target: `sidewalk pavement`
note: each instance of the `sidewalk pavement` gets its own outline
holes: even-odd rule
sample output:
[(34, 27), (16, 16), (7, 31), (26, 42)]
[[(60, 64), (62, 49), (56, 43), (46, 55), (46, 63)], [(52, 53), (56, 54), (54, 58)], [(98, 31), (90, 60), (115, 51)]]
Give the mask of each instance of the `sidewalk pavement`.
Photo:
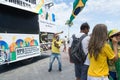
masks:
[[(61, 51), (62, 63), (62, 70), (60, 73), (58, 70), (58, 64), (56, 59), (53, 65), (53, 68), (51, 72), (48, 72), (49, 64), (49, 60), (50, 58), (49, 57), (45, 59), (41, 62), (40, 63), (41, 65), (40, 66), (42, 70), (42, 73), (41, 71), (40, 76), (44, 75), (44, 77), (40, 80), (75, 80), (74, 65), (75, 64), (70, 63), (69, 60), (69, 56), (67, 52), (62, 52), (63, 47), (62, 49), (61, 47)], [(47, 53), (45, 54), (50, 54), (51, 52)]]
[[(69, 61), (68, 53), (66, 52), (62, 52), (63, 49), (61, 49), (62, 63), (62, 69), (61, 73), (59, 70), (58, 72), (58, 64), (56, 59), (53, 65), (53, 70), (50, 72), (48, 72), (49, 64), (49, 60), (50, 58), (48, 57), (41, 60), (38, 60), (34, 62), (27, 65), (22, 66), (14, 68), (2, 73), (0, 73), (0, 80), (75, 80), (74, 67), (75, 66), (71, 63)], [(46, 54), (50, 55), (48, 54), (52, 53), (49, 51), (48, 53), (44, 53)], [(9, 70), (9, 66), (11, 66), (13, 65), (9, 65), (8, 68)], [(16, 65), (18, 64), (14, 65), (13, 66), (18, 66)]]

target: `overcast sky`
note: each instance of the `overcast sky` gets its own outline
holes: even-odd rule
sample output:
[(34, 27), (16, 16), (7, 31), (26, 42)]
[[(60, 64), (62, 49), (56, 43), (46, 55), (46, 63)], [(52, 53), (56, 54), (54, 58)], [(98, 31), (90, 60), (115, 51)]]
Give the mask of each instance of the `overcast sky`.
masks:
[[(108, 30), (113, 29), (115, 28), (120, 30), (120, 2), (119, 0), (88, 0), (85, 7), (84, 8), (73, 21), (73, 25), (74, 26), (70, 27), (70, 35), (74, 34), (78, 34), (79, 33), (79, 29), (80, 25), (84, 22), (88, 22), (88, 24), (89, 24), (91, 28), (90, 27), (90, 32), (88, 33), (91, 33), (93, 28), (96, 24), (101, 23), (106, 24), (108, 28)], [(65, 25), (66, 20), (68, 20), (71, 14), (74, 0), (53, 0), (54, 2), (54, 7), (53, 5), (52, 9), (56, 16), (56, 23), (58, 28), (56, 29), (59, 31), (63, 30), (64, 32), (65, 33), (61, 36), (63, 36), (67, 35), (68, 37), (68, 27), (69, 26)]]

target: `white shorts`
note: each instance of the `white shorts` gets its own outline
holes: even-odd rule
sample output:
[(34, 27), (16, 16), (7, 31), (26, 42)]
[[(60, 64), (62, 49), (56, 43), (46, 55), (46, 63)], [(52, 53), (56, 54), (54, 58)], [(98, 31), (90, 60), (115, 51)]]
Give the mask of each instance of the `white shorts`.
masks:
[(89, 76), (88, 75), (87, 80), (109, 80), (107, 76), (97, 77)]

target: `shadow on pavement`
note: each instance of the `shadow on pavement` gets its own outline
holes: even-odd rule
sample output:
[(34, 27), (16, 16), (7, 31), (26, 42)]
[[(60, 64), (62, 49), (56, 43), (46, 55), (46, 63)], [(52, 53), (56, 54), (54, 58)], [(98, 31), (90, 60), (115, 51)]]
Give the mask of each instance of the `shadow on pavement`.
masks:
[(28, 61), (24, 60), (12, 63), (8, 64), (0, 65), (0, 73), (3, 73), (11, 70), (16, 69), (23, 66), (31, 64), (38, 61), (46, 58), (50, 56), (48, 55), (43, 55), (35, 57), (30, 61)]

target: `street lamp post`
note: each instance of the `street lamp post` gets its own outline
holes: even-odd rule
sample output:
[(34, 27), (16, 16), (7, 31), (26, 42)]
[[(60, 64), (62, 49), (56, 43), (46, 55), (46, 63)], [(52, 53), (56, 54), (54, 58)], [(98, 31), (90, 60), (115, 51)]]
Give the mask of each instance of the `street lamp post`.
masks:
[(70, 25), (68, 28), (68, 40), (67, 40), (69, 44), (70, 36)]
[(67, 22), (66, 21), (65, 25), (68, 25), (68, 41), (69, 43), (70, 35), (70, 28), (73, 24), (73, 22), (70, 22), (70, 24), (68, 19)]

